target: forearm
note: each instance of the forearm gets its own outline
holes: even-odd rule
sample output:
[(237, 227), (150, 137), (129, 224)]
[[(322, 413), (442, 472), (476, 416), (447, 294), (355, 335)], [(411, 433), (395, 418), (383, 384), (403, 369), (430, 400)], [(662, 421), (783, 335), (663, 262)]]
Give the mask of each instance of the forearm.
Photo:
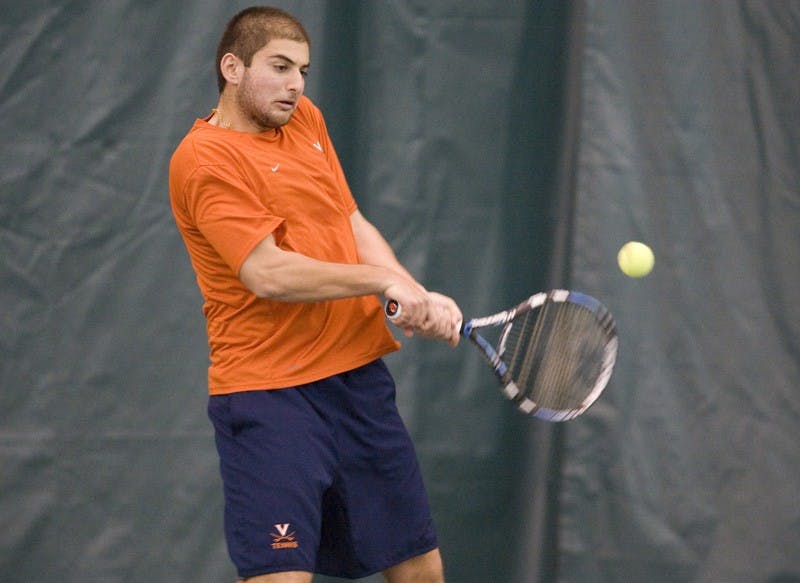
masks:
[(384, 267), (400, 274), (410, 280), (415, 281), (415, 279), (399, 261), (392, 249), (377, 229), (357, 211), (350, 217), (361, 263)]
[(400, 295), (406, 291), (400, 286), (393, 286), (384, 291), (385, 295), (396, 301), (403, 307), (403, 313), (394, 322), (409, 335), (416, 331), (424, 336), (446, 340), (452, 345), (456, 345), (459, 339), (458, 324), (462, 318), (461, 311), (451, 298), (425, 290), (398, 261), (392, 249), (377, 229), (361, 215), (358, 210), (351, 215), (351, 221), (361, 263), (384, 267), (393, 273), (401, 275), (404, 281), (410, 283), (417, 295), (409, 296)]
[(296, 253), (279, 249), (270, 236), (255, 248), (245, 261), (240, 272), (240, 279), (256, 296), (280, 301), (293, 302), (313, 302), (382, 293), (402, 278), (391, 270), (380, 266), (370, 265), (355, 265), (325, 262)]

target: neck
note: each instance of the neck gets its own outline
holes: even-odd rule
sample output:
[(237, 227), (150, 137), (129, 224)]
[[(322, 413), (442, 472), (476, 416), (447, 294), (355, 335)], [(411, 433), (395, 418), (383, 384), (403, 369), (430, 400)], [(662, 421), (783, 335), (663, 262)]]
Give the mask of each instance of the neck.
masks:
[(274, 125), (269, 125), (265, 122), (260, 125), (257, 120), (251, 119), (242, 113), (234, 97), (224, 93), (220, 98), (215, 108), (211, 110), (212, 114), (208, 120), (208, 122), (219, 127), (245, 133), (262, 133), (272, 131), (276, 133), (282, 124)]
[(219, 107), (211, 109), (212, 115), (210, 119), (209, 118), (209, 123), (216, 126), (227, 129), (231, 129), (231, 122), (225, 118), (223, 113)]

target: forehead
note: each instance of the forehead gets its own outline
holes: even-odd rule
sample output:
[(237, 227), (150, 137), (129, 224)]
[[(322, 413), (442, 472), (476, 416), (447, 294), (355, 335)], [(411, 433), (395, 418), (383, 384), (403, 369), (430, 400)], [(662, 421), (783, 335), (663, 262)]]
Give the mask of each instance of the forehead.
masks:
[(274, 58), (286, 59), (299, 66), (308, 66), (309, 62), (309, 46), (304, 42), (300, 42), (288, 39), (272, 39), (269, 43), (254, 54), (254, 59), (264, 60)]

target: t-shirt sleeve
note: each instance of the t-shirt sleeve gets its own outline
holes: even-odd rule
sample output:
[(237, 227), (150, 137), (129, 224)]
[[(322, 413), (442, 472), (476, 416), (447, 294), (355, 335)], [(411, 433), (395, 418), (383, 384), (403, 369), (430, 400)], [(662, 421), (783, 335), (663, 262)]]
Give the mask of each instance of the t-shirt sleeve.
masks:
[(245, 181), (231, 174), (223, 166), (208, 166), (197, 169), (186, 183), (184, 200), (187, 212), (198, 229), (237, 276), (244, 261), (253, 248), (272, 232), (285, 220), (281, 217), (272, 215)]

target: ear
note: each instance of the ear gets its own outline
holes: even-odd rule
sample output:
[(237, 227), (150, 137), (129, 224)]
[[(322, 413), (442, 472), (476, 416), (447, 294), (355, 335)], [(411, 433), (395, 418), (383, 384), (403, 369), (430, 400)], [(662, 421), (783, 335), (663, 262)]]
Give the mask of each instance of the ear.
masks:
[(244, 69), (244, 65), (242, 61), (232, 53), (225, 53), (221, 59), (220, 64), (220, 69), (223, 76), (229, 84), (238, 85), (241, 79)]

